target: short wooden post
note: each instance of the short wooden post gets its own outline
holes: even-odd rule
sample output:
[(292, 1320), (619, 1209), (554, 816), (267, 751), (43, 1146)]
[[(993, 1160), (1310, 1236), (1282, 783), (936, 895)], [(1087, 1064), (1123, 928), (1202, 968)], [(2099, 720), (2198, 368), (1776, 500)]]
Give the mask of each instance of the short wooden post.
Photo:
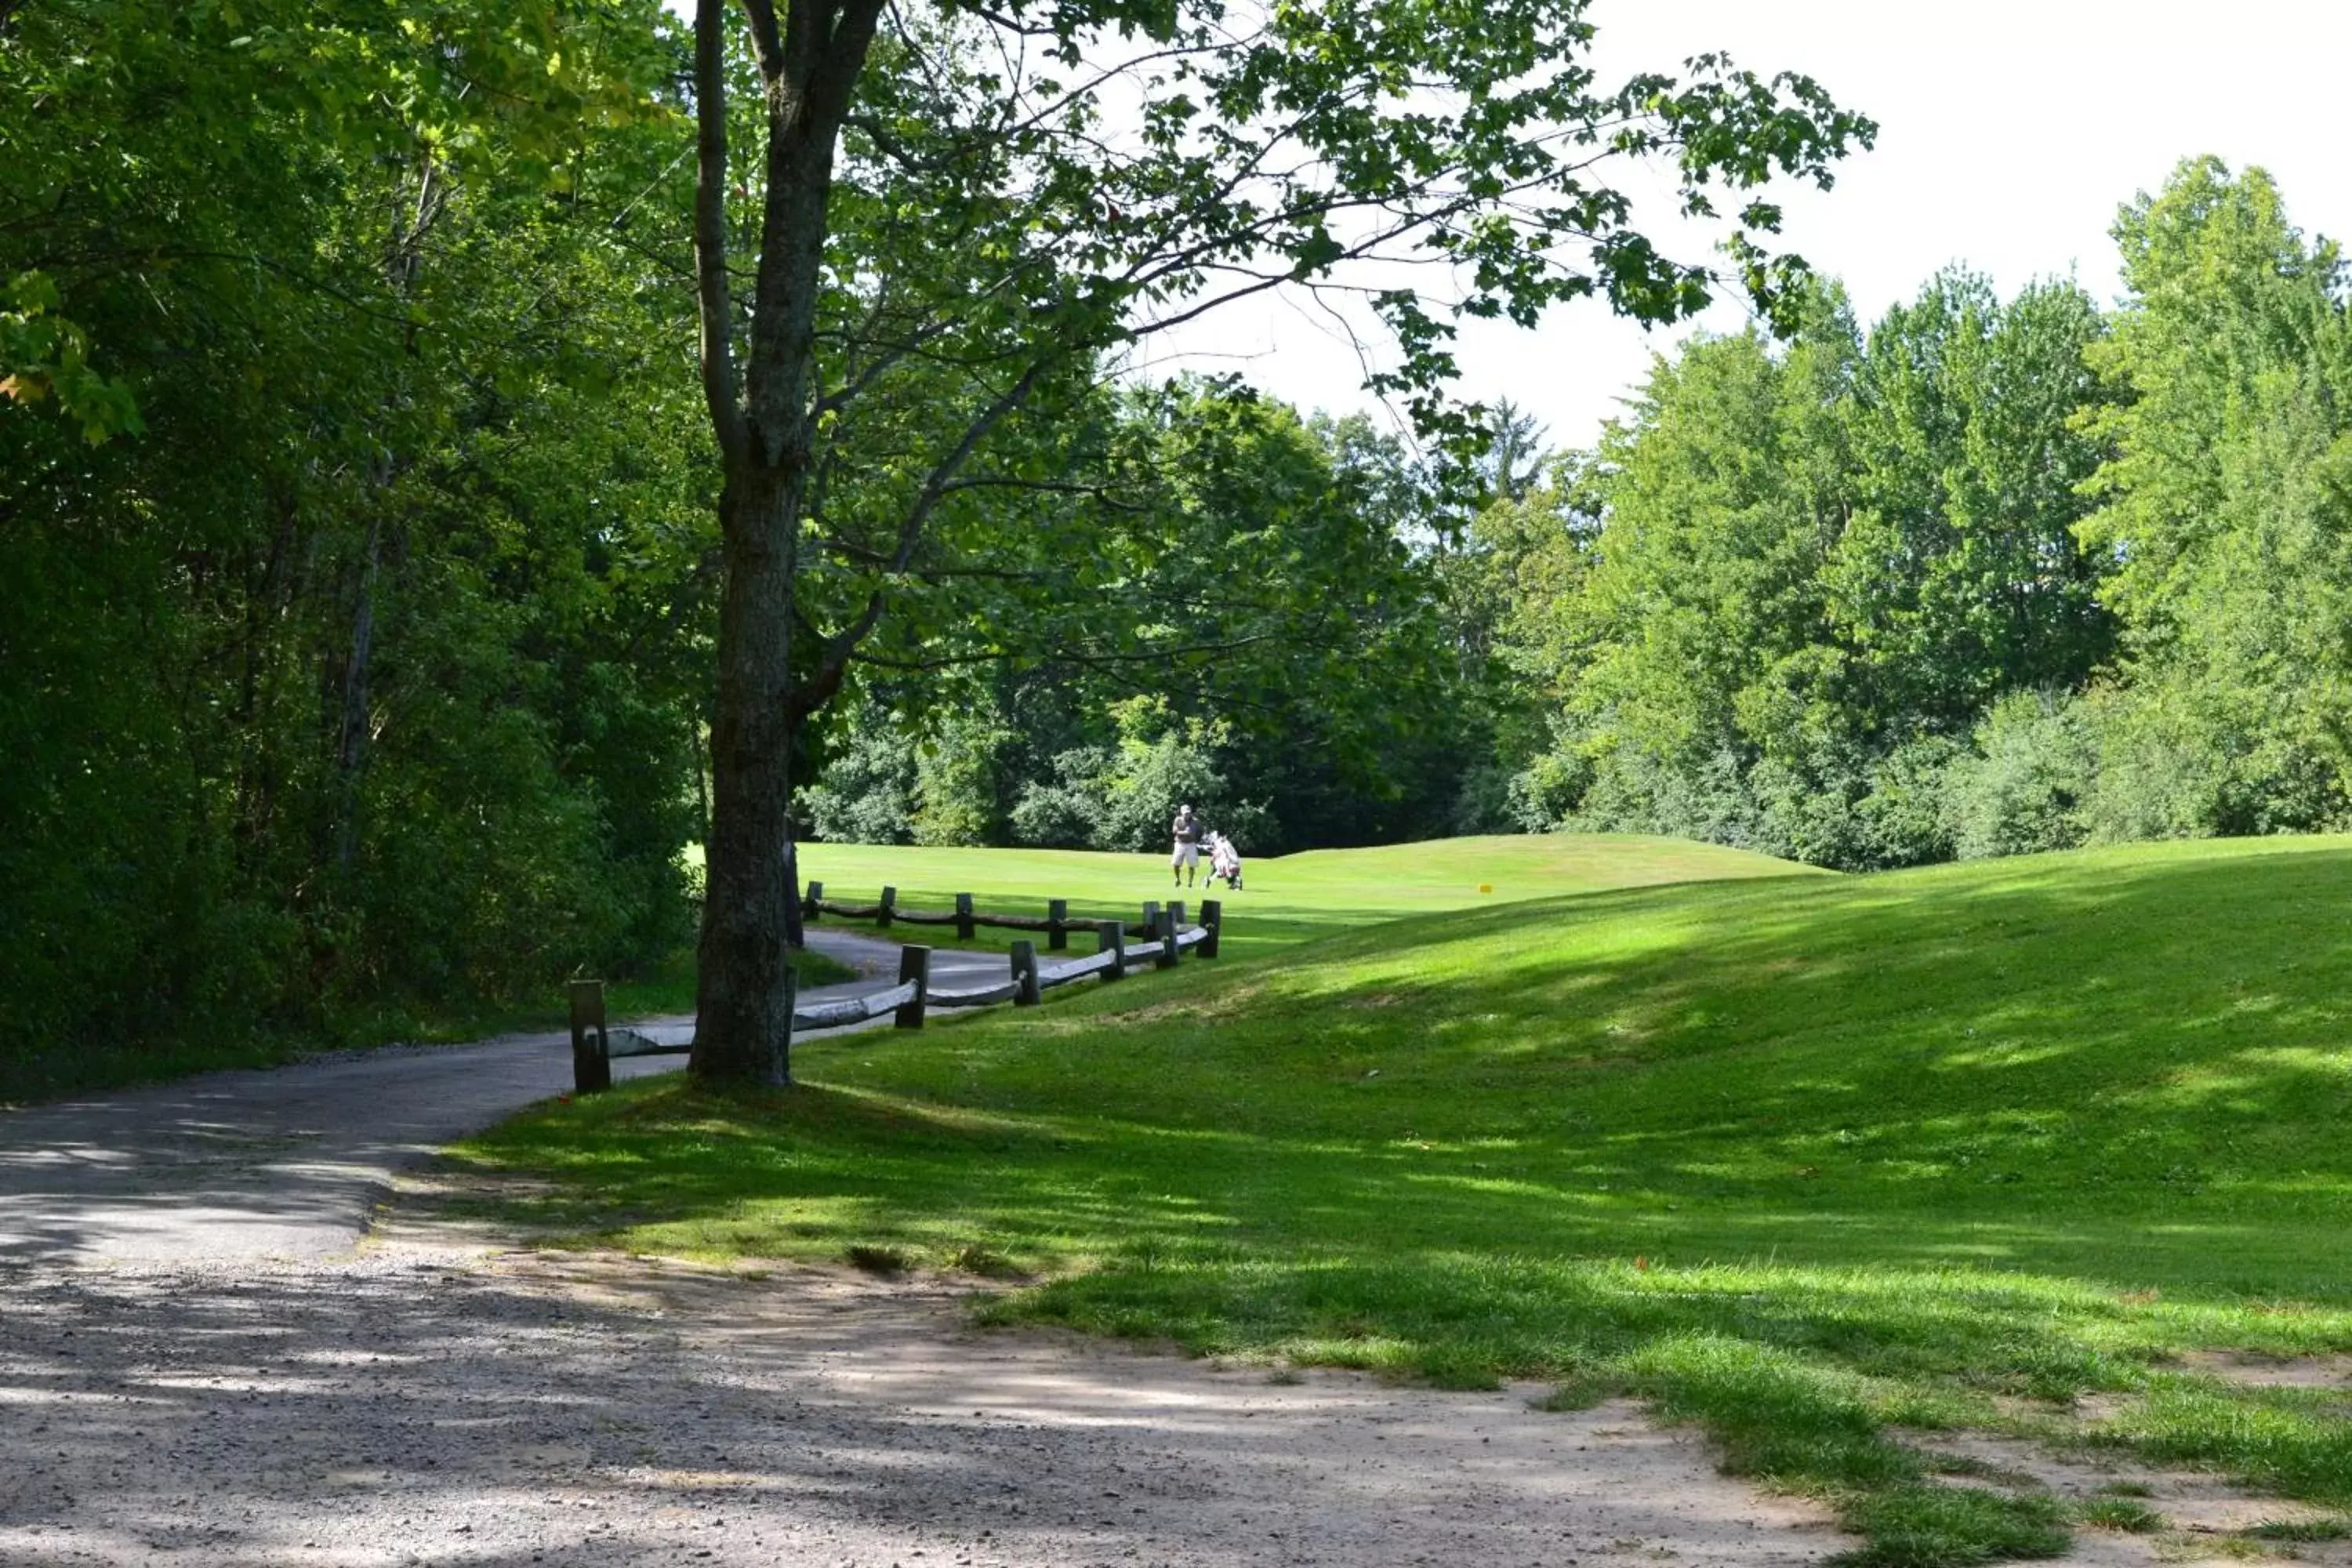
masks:
[(1160, 904), (1155, 900), (1146, 900), (1142, 906), (1142, 924), (1144, 932), (1147, 936), (1157, 935)]
[(1067, 946), (1067, 921), (1068, 908), (1066, 900), (1055, 899), (1048, 901), (1048, 918), (1047, 946), (1050, 951), (1066, 951)]
[(784, 974), (784, 1005), (781, 1037), (772, 1041), (766, 1079), (770, 1087), (779, 1088), (790, 1086), (792, 1082), (790, 1061), (792, 1040), (797, 1001), (798, 980), (796, 972), (787, 966)]
[(609, 1089), (612, 1082), (603, 983), (599, 980), (578, 980), (569, 984), (569, 1019), (576, 1092), (585, 1093)]
[(803, 905), (804, 920), (813, 922), (818, 921), (822, 915), (823, 883), (819, 880), (811, 880), (808, 885), (806, 897)]
[(975, 935), (973, 896), (967, 892), (955, 894), (954, 904), (957, 933), (960, 941), (970, 942)]
[(1108, 952), (1113, 955), (1111, 963), (1103, 973), (1105, 981), (1115, 981), (1125, 977), (1125, 931), (1123, 922), (1116, 921), (1096, 922), (1097, 952)]
[(897, 894), (896, 887), (885, 886), (880, 894), (877, 923), (879, 928), (887, 929), (891, 926)]
[(1014, 1000), (1017, 1005), (1034, 1005), (1040, 1002), (1042, 992), (1034, 942), (1026, 938), (1014, 940), (1009, 946), (1012, 974), (1016, 988)]
[(904, 984), (912, 982), (917, 988), (913, 999), (898, 1006), (894, 1016), (895, 1026), (899, 1028), (920, 1029), (924, 1023), (931, 949), (926, 945), (910, 944), (902, 948), (898, 983)]
[(1181, 933), (1186, 923), (1186, 904), (1181, 901), (1171, 901), (1169, 907), (1169, 923), (1177, 931)]
[(1218, 955), (1222, 914), (1222, 901), (1215, 900), (1204, 900), (1201, 910), (1201, 922), (1204, 934), (1196, 949), (1199, 957), (1214, 960)]
[(1173, 968), (1178, 962), (1179, 949), (1176, 942), (1176, 925), (1173, 917), (1174, 908), (1159, 911), (1158, 949), (1154, 961), (1156, 967), (1162, 969)]

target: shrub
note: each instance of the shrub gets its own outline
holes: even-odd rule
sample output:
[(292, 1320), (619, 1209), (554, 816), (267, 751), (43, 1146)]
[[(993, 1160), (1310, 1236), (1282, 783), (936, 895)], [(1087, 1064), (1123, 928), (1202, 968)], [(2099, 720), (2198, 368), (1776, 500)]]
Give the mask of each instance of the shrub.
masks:
[(950, 718), (934, 740), (917, 750), (916, 808), (911, 824), (914, 841), (925, 846), (977, 846), (1003, 843), (1007, 836), (1012, 773), (1007, 758), (1018, 737), (996, 717), (992, 708)]
[(913, 802), (917, 770), (913, 744), (890, 726), (877, 711), (868, 710), (851, 727), (846, 742), (824, 771), (817, 783), (800, 791), (798, 804), (815, 837), (825, 841), (876, 844), (906, 844), (913, 841)]
[(1974, 733), (1972, 752), (1957, 759), (1946, 772), (1945, 807), (1954, 850), (1963, 859), (2074, 847), (2089, 837), (2084, 807), (2099, 774), (2098, 745), (2084, 703), (2059, 692), (2017, 691), (1997, 701)]
[(1054, 757), (1054, 782), (1025, 784), (1009, 821), (1015, 842), (1036, 847), (1081, 848), (1093, 847), (1097, 827), (1103, 815), (1104, 780), (1113, 766), (1114, 753), (1105, 748), (1088, 747), (1066, 751)]

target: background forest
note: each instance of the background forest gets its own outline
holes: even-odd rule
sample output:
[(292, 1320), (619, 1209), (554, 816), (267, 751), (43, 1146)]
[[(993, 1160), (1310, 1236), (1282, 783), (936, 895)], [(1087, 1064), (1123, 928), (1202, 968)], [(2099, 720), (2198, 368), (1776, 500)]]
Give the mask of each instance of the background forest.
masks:
[[(2111, 310), (2056, 280), (2006, 300), (1958, 269), (1866, 329), (1825, 283), (1792, 336), (1699, 338), (1664, 358), (1596, 447), (1559, 453), (1506, 406), (1474, 471), (1417, 454), (1369, 419), (1304, 415), (1226, 379), (1145, 384), (1104, 363), (1069, 390), (1053, 438), (960, 503), (1008, 544), (997, 566), (928, 585), (901, 633), (874, 645), (803, 756), (804, 832), (830, 839), (1151, 848), (1183, 798), (1254, 853), (1556, 826), (1670, 831), (1851, 869), (2136, 837), (2314, 829), (2345, 823), (2352, 679), (2347, 301), (2336, 251), (2297, 233), (2265, 176), (2191, 161), (2117, 219), (2129, 295)], [(611, 5), (562, 38), (454, 4), (438, 34), (352, 7), (113, 1), (0, 10), (22, 113), (0, 127), (0, 1030), (36, 1038), (382, 1033), (415, 1011), (525, 994), (582, 966), (622, 975), (670, 962), (692, 939), (718, 542), (684, 240), (691, 186), (665, 99), (685, 46), (656, 1)]]
[(973, 686), (920, 742), (877, 721), (897, 688), (870, 687), (877, 711), (826, 769), (811, 814), (823, 836), (890, 841), (1152, 847), (1176, 800), (1194, 797), (1253, 848), (1282, 849), (1481, 832), (1608, 828), (1681, 834), (1850, 870), (2148, 837), (2318, 830), (2345, 825), (2352, 631), (2347, 305), (2339, 255), (2293, 228), (2268, 178), (2196, 160), (2115, 225), (2130, 295), (2112, 310), (2057, 279), (2003, 300), (1966, 269), (1948, 270), (1865, 330), (1830, 285), (1792, 335), (1698, 338), (1664, 358), (1595, 448), (1539, 456), (1529, 423), (1503, 405), (1466, 503), (1367, 429), (1246, 405), (1264, 438), (1184, 452), (1170, 495), (1209, 558), (1250, 564), (1197, 591), (1248, 595), (1278, 536), (1305, 550), (1405, 548), (1330, 612), (1346, 628), (1344, 664), (1326, 672), (1264, 658), (1219, 658), (1180, 670), (1006, 672)]

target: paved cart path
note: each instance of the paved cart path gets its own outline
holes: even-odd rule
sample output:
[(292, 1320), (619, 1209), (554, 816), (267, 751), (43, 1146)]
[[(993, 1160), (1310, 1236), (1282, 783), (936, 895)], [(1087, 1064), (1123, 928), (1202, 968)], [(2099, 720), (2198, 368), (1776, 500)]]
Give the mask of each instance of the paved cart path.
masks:
[[(393, 1048), (274, 1068), (207, 1074), (149, 1089), (71, 1100), (0, 1115), (0, 1267), (37, 1259), (84, 1263), (320, 1258), (350, 1250), (396, 1174), (443, 1145), (572, 1086), (567, 1033), (518, 1034), (467, 1047)], [(803, 993), (810, 1001), (866, 994), (896, 983), (897, 946), (856, 933), (812, 930), (811, 946), (863, 972), (860, 980)], [(935, 952), (933, 982), (943, 988), (994, 984), (1008, 973), (1001, 954)], [(678, 1069), (684, 1058), (627, 1058), (614, 1062), (616, 1079)], [(690, 1029), (691, 1016), (651, 1020), (656, 1026)]]

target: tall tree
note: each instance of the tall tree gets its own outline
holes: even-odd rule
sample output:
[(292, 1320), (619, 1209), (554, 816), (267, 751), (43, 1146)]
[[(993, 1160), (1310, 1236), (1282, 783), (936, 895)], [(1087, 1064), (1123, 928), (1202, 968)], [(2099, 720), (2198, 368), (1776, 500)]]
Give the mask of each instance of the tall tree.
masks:
[(2185, 160), (2161, 189), (2126, 206), (2114, 227), (2131, 295), (2093, 362), (2119, 395), (2095, 425), (2115, 450), (2093, 486), (2103, 506), (2082, 525), (2084, 540), (2113, 566), (2108, 595), (2126, 622), (2129, 686), (2111, 717), (2113, 761), (2096, 829), (2105, 837), (2310, 829), (2352, 816), (2352, 683), (2345, 665), (2352, 637), (2352, 310), (2341, 251), (2294, 228), (2273, 180), (2257, 167), (2235, 173), (2211, 157)]
[[(1643, 321), (1670, 321), (1707, 302), (1715, 268), (1667, 258), (1632, 223), (1632, 200), (1603, 174), (1612, 161), (1657, 155), (1673, 164), (1686, 211), (1711, 216), (1722, 190), (1739, 202), (1726, 238), (1739, 282), (1769, 304), (1801, 268), (1764, 250), (1780, 213), (1757, 192), (1778, 174), (1829, 184), (1832, 162), (1874, 130), (1801, 76), (1765, 79), (1703, 56), (1683, 79), (1650, 73), (1605, 90), (1586, 61), (1593, 29), (1574, 0), (1507, 0), (1470, 11), (1419, 0), (1289, 4), (1234, 17), (1214, 0), (1049, 0), (1009, 7), (887, 7), (878, 0), (743, 0), (738, 35), (724, 0), (698, 0), (693, 89), (699, 137), (696, 238), (704, 391), (724, 473), (713, 804), (694, 1071), (713, 1080), (782, 1080), (792, 763), (797, 732), (838, 689), (850, 661), (924, 576), (986, 569), (997, 540), (968, 505), (979, 487), (1053, 484), (1018, 428), (1083, 385), (1102, 355), (1241, 298), (1290, 285), (1359, 289), (1394, 334), (1398, 357), (1374, 382), (1402, 395), (1431, 433), (1468, 443), (1469, 423), (1444, 407), (1450, 311), (1531, 322), (1549, 303), (1595, 294)], [(731, 42), (742, 40), (751, 65), (756, 181), (730, 169)], [(1350, 265), (1410, 257), (1445, 263), (1458, 294), (1436, 302)], [(751, 310), (738, 314), (730, 252), (738, 216), (756, 233)]]
[(2079, 546), (2072, 531), (2089, 508), (2079, 489), (2096, 468), (2103, 447), (2078, 426), (2101, 396), (2084, 355), (2105, 332), (2095, 304), (2072, 282), (2036, 282), (2004, 304), (1983, 279), (1953, 268), (1930, 280), (1912, 303), (1894, 307), (1868, 333), (1840, 420), (1853, 476), (1853, 512), (1829, 570), (1832, 619), (1853, 652), (1848, 704), (1874, 733), (1914, 728), (1963, 734), (2004, 691), (2078, 687), (2112, 647), (2112, 619), (2097, 601), (2100, 563)]
[[(449, 1007), (674, 948), (687, 904), (672, 854), (688, 833), (694, 706), (662, 619), (709, 523), (688, 441), (701, 416), (677, 336), (693, 301), (605, 241), (610, 218), (677, 157), (676, 116), (655, 98), (679, 61), (656, 0), (51, 0), (14, 12), (0, 48), (0, 273), (16, 303), (1, 303), (0, 609), (0, 943), (21, 967), (0, 994), (0, 1037), (133, 1042), (372, 1026), (405, 1004)], [(95, 395), (72, 384), (75, 363), (105, 380)]]
[(1777, 351), (1757, 333), (1695, 342), (1656, 368), (1628, 424), (1612, 429), (1586, 474), (1606, 516), (1590, 544), (1559, 535), (1524, 558), (1570, 586), (1563, 605), (1539, 575), (1503, 623), (1511, 647), (1560, 694), (1562, 742), (1528, 788), (1589, 826), (1691, 833), (1854, 868), (1937, 857), (1949, 850), (1931, 778), (2006, 692), (2081, 689), (2112, 647), (2113, 620), (2099, 602), (2100, 562), (2073, 533), (2103, 447), (2082, 425), (2102, 395), (2084, 359), (2104, 329), (2089, 300), (2073, 284), (2038, 283), (2002, 303), (1979, 279), (1945, 273), (1862, 336), (1835, 293), (1824, 289), (1794, 342)]
[(1515, 502), (1524, 500), (1539, 477), (1546, 454), (1544, 440), (1547, 430), (1533, 416), (1507, 398), (1499, 400), (1489, 412), (1487, 421), (1488, 447), (1483, 462), (1486, 494), (1487, 498)]

